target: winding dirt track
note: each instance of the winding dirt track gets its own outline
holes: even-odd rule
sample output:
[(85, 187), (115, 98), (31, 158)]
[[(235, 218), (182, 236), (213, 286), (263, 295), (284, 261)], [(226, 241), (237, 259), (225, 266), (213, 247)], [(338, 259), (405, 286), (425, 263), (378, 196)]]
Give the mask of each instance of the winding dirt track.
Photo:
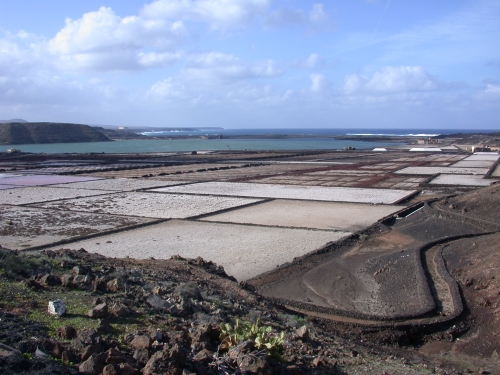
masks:
[(500, 224), (494, 221), (461, 214), (440, 208), (437, 204), (425, 204), (424, 208), (415, 206), (414, 210), (393, 218), (384, 220), (344, 242), (301, 258), (276, 270), (250, 280), (260, 293), (289, 309), (311, 316), (351, 324), (384, 327), (430, 325), (451, 320), (459, 316), (464, 309), (458, 285), (448, 272), (442, 253), (448, 245), (461, 238), (479, 236), (500, 230)]

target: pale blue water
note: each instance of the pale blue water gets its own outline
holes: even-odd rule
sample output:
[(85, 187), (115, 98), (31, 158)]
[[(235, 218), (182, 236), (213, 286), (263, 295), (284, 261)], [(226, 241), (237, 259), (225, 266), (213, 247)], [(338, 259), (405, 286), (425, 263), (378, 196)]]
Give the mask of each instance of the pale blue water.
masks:
[[(353, 141), (345, 140), (336, 140), (325, 136), (352, 134), (413, 135), (429, 136), (439, 134), (482, 132), (478, 130), (405, 129), (203, 129), (196, 131), (161, 132), (170, 137), (191, 135), (195, 136), (206, 135), (214, 136), (222, 134), (222, 136), (239, 135), (257, 136), (262, 135), (296, 135), (302, 138), (272, 139), (184, 139), (162, 140), (133, 140), (105, 142), (47, 144), (13, 145), (0, 145), (1, 152), (13, 147), (24, 152), (41, 153), (130, 153), (200, 151), (239, 150), (306, 150), (339, 149), (349, 146), (358, 149), (369, 149), (380, 146), (395, 145), (394, 143)], [(317, 138), (309, 138), (313, 135)], [(156, 133), (151, 135), (160, 135)]]
[(332, 149), (341, 149), (346, 146), (354, 147), (358, 149), (368, 149), (383, 145), (383, 143), (375, 142), (343, 141), (325, 138), (301, 138), (297, 139), (202, 139), (156, 140), (133, 140), (106, 142), (47, 144), (13, 145), (13, 146), (0, 145), (0, 152), (13, 147), (23, 152), (40, 153), (136, 153), (161, 152), (202, 151), (237, 150), (309, 150)]

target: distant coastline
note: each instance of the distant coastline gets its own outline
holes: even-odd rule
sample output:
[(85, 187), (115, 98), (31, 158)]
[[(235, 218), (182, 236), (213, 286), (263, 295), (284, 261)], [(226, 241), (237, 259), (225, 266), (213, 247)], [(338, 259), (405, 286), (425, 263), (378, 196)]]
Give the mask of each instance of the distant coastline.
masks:
[[(55, 142), (48, 144), (29, 144), (18, 141), (10, 144), (5, 142), (0, 147), (0, 152), (5, 152), (13, 145), (22, 152), (35, 153), (156, 153), (205, 151), (212, 152), (217, 151), (312, 150), (340, 150), (345, 148), (362, 150), (389, 146), (393, 147), (421, 143), (429, 143), (429, 139), (435, 139), (434, 143), (447, 144), (455, 143), (489, 145), (496, 146), (500, 141), (500, 133), (487, 129), (420, 129), (342, 128), (318, 129), (312, 128), (238, 129), (211, 127), (192, 127), (188, 128), (170, 127), (155, 128), (147, 127), (112, 127), (79, 125), (102, 134), (104, 138), (113, 142), (90, 142), (72, 137), (71, 141), (76, 143)], [(58, 124), (59, 128), (65, 124)]]

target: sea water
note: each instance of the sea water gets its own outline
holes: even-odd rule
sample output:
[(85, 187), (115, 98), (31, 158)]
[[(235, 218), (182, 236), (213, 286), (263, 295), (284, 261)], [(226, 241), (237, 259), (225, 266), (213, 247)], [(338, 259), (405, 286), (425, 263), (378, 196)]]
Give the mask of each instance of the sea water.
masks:
[[(144, 132), (144, 134), (152, 137), (159, 136), (166, 136), (173, 139), (157, 139), (123, 140), (108, 142), (95, 142), (44, 144), (14, 145), (0, 145), (0, 152), (13, 147), (23, 152), (40, 153), (135, 153), (209, 151), (236, 150), (240, 151), (247, 150), (263, 151), (268, 150), (305, 150), (342, 149), (346, 147), (353, 147), (357, 149), (369, 149), (382, 146), (397, 145), (398, 143), (380, 141), (372, 142), (345, 140), (338, 140), (332, 137), (342, 135), (381, 135), (427, 137), (444, 134), (483, 132), (489, 132), (493, 130), (450, 129), (331, 129), (200, 129), (184, 131), (180, 130), (164, 132)], [(198, 137), (202, 136), (215, 137), (223, 137), (221, 139), (177, 138), (187, 136)], [(246, 138), (224, 139), (229, 136), (244, 136)], [(293, 138), (278, 138), (291, 135)]]

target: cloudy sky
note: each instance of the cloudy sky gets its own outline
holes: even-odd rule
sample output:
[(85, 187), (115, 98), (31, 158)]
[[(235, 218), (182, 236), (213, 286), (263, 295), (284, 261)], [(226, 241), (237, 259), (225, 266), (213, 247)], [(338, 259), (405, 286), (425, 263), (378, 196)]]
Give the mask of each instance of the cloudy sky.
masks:
[(467, 128), (500, 129), (500, 0), (330, 0), (322, 2), (302, 0), (54, 0), (0, 0), (0, 119), (22, 118), (27, 120), (134, 126), (219, 126), (227, 128), (350, 128)]

